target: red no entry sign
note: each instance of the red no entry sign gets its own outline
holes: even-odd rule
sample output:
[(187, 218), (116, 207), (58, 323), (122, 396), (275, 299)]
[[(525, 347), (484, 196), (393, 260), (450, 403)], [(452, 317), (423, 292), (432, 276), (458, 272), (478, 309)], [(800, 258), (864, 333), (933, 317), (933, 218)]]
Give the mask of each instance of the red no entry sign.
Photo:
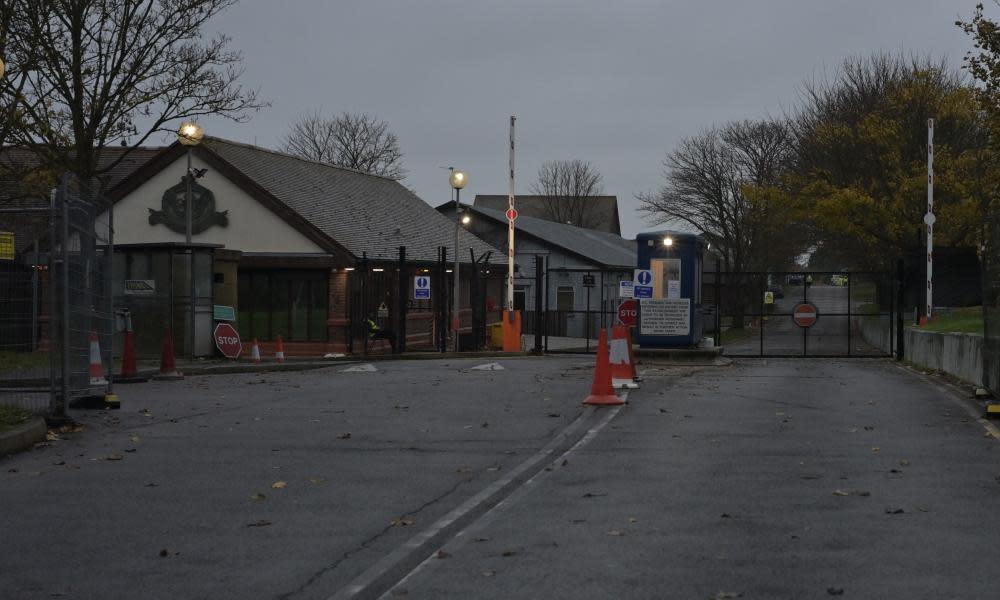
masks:
[(803, 328), (808, 328), (814, 325), (818, 319), (818, 311), (815, 305), (808, 302), (804, 302), (795, 306), (793, 310), (793, 320), (796, 325)]
[(637, 301), (633, 299), (629, 299), (623, 301), (618, 308), (618, 319), (623, 325), (630, 326), (634, 326), (636, 322), (638, 305)]
[(516, 220), (518, 216), (518, 212), (516, 209), (510, 208), (505, 213), (507, 218), (511, 221), (515, 221)]
[(220, 352), (227, 358), (236, 359), (240, 354), (242, 350), (242, 346), (239, 334), (233, 326), (228, 323), (219, 323), (214, 330), (214, 335), (215, 343)]

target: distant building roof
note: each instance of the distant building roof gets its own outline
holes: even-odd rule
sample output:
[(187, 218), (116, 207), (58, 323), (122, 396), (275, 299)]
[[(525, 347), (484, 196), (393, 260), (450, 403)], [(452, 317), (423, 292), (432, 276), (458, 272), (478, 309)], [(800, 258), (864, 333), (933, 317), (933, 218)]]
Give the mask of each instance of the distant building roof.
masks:
[[(593, 203), (587, 214), (591, 222), (586, 228), (620, 235), (621, 231), (617, 200), (616, 196), (603, 196), (590, 197), (586, 202)], [(516, 195), (515, 200), (515, 207), (521, 215), (552, 221), (548, 206), (550, 202), (571, 201), (570, 199), (554, 199), (543, 196), (533, 195)], [(508, 195), (476, 195), (473, 203), (475, 207), (504, 211), (508, 208)], [(569, 223), (578, 226), (585, 225), (580, 223)]]
[[(520, 215), (515, 222), (515, 229), (542, 241), (556, 246), (602, 266), (613, 267), (634, 268), (636, 264), (637, 249), (635, 240), (627, 240), (616, 234), (563, 224), (528, 216)], [(466, 206), (466, 209), (506, 225), (507, 221), (504, 211), (478, 206)], [(454, 204), (441, 205), (438, 210), (446, 209)]]
[[(293, 225), (332, 251), (345, 250), (357, 259), (396, 260), (399, 246), (405, 246), (407, 260), (436, 261), (438, 246), (447, 246), (451, 255), (454, 242), (454, 222), (439, 213), (396, 180), (304, 159), (264, 148), (207, 136), (194, 150), (206, 162)], [(501, 263), (504, 258), (498, 250), (467, 231), (461, 230), (459, 257), (464, 262), (469, 262), (468, 248), (472, 248), (477, 257), (492, 251), (491, 262)], [(158, 171), (181, 156), (186, 149), (175, 142), (146, 167)], [(153, 174), (144, 170), (136, 172), (114, 192), (117, 197), (123, 197)]]

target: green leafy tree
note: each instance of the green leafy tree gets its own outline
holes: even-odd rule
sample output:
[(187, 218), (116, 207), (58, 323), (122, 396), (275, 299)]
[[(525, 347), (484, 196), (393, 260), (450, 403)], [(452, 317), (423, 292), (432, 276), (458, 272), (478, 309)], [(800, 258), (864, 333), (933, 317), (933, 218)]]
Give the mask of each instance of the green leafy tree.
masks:
[(785, 189), (790, 202), (798, 204), (809, 217), (827, 257), (837, 256), (844, 266), (880, 268), (901, 255), (922, 254), (925, 241), (922, 217), (926, 211), (927, 159), (927, 118), (935, 118), (935, 243), (944, 246), (970, 245), (979, 238), (983, 207), (983, 179), (988, 130), (977, 104), (975, 91), (961, 73), (938, 61), (877, 53), (869, 57), (846, 59), (831, 80), (807, 83), (804, 88), (804, 103), (794, 120), (795, 150)]

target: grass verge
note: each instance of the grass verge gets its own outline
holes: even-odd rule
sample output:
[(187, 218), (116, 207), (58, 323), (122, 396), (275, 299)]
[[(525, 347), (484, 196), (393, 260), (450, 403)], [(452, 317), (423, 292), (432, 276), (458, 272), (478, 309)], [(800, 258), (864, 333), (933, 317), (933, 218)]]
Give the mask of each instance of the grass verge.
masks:
[(946, 313), (939, 314), (935, 320), (917, 328), (924, 331), (939, 332), (984, 333), (984, 325), (982, 307), (965, 307), (953, 309)]
[(20, 408), (9, 406), (0, 405), (0, 433), (4, 432), (17, 427), (27, 422), (32, 417), (31, 413)]

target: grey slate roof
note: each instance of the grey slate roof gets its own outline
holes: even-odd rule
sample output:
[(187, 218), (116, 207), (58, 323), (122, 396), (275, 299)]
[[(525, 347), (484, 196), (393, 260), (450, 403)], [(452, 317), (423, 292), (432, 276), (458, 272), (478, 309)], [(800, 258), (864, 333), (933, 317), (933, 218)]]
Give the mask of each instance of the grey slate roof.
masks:
[[(591, 214), (597, 224), (589, 229), (617, 234), (621, 233), (619, 216), (616, 196), (595, 196), (588, 201), (594, 203)], [(552, 201), (542, 196), (532, 195), (515, 195), (515, 205), (518, 211), (522, 215), (551, 221), (546, 208), (546, 203)], [(508, 195), (483, 195), (475, 195), (473, 206), (504, 211), (508, 208)]]
[[(360, 259), (363, 253), (373, 260), (397, 260), (399, 246), (406, 246), (408, 260), (437, 261), (437, 246), (447, 246), (449, 260), (453, 260), (454, 222), (435, 210), (398, 181), (353, 170), (311, 161), (263, 148), (206, 136), (202, 145), (235, 168)], [(470, 262), (469, 247), (478, 257), (492, 250), (491, 263), (504, 263), (505, 257), (503, 253), (465, 230), (460, 230), (459, 257), (462, 262)]]
[[(620, 235), (558, 223), (538, 218), (520, 215), (515, 222), (515, 229), (584, 257), (602, 266), (634, 268), (636, 264), (637, 252), (636, 241), (624, 239)], [(467, 209), (504, 223), (507, 221), (504, 211), (477, 206), (467, 207)]]

